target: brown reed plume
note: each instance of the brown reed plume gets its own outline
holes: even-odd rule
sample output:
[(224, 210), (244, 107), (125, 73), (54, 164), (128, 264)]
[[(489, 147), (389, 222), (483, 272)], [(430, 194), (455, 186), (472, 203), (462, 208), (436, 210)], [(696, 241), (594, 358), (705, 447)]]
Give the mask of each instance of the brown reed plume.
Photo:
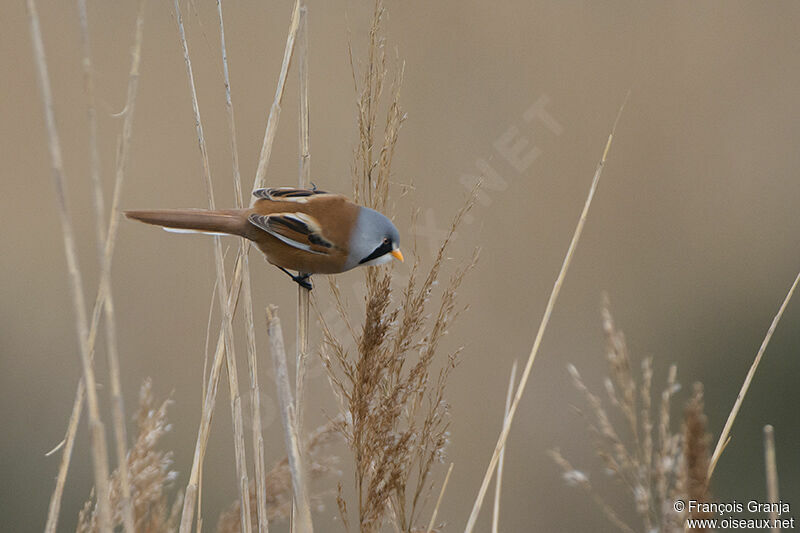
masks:
[[(710, 452), (711, 436), (707, 430), (707, 418), (704, 412), (703, 387), (701, 383), (695, 383), (692, 397), (686, 405), (684, 417), (684, 461), (687, 472), (686, 501), (695, 501), (699, 503), (710, 503), (711, 497), (708, 490), (708, 474), (710, 462)], [(693, 506), (689, 511), (689, 518), (700, 521), (714, 518), (714, 513), (703, 509), (699, 510)], [(695, 527), (693, 531), (701, 531), (706, 530)]]
[[(146, 378), (140, 389), (138, 410), (135, 416), (137, 430), (135, 439), (127, 457), (127, 468), (135, 532), (173, 532), (177, 530), (183, 496), (179, 493), (171, 504), (169, 494), (172, 490), (177, 473), (172, 470), (173, 462), (172, 452), (159, 449), (160, 440), (172, 429), (167, 419), (167, 409), (172, 400), (166, 400), (158, 404), (155, 399), (151, 380)], [(118, 468), (110, 477), (110, 503), (112, 528), (120, 527), (123, 522), (124, 499), (120, 473)], [(92, 495), (81, 510), (76, 531), (80, 533), (100, 532), (96, 502), (93, 491)]]
[[(574, 384), (585, 399), (590, 411), (584, 414), (594, 440), (596, 452), (607, 472), (624, 485), (632, 497), (634, 510), (641, 521), (641, 528), (631, 526), (606, 502), (585, 472), (577, 469), (556, 449), (549, 453), (563, 472), (564, 481), (585, 491), (609, 520), (622, 531), (632, 532), (637, 530), (671, 532), (683, 531), (686, 514), (675, 512), (673, 504), (676, 500), (709, 501), (706, 479), (709, 464), (710, 438), (703, 409), (703, 390), (700, 384), (694, 385), (694, 393), (686, 407), (682, 427), (678, 430), (671, 429), (671, 406), (673, 397), (681, 389), (676, 380), (677, 369), (674, 364), (670, 368), (657, 410), (652, 401), (653, 377), (652, 358), (642, 360), (640, 377), (634, 370), (623, 333), (615, 326), (606, 297), (602, 313), (607, 348), (606, 353), (610, 377), (605, 379), (605, 400), (591, 391), (573, 365), (567, 366)], [(606, 403), (615, 409), (624, 421), (624, 427), (616, 427)]]
[[(437, 285), (454, 232), (473, 203), (474, 193), (458, 212), (429, 269), (424, 270), (415, 254), (407, 282), (396, 302), (392, 297), (392, 269), (385, 267), (369, 267), (365, 272), (366, 294), (364, 323), (357, 332), (336, 281), (331, 281), (331, 293), (340, 318), (353, 336), (353, 345), (333, 334), (331, 328), (318, 311), (324, 338), (322, 359), (343, 417), (334, 425), (344, 437), (354, 457), (354, 489), (357, 501), (348, 505), (340, 482), (337, 501), (345, 529), (366, 532), (378, 531), (390, 521), (399, 532), (426, 531), (427, 518), (421, 515), (433, 487), (432, 473), (434, 465), (441, 462), (448, 442), (449, 408), (444, 395), (448, 379), (458, 360), (460, 348), (444, 356), (439, 355), (441, 341), (458, 312), (456, 292), (476, 260), (476, 255), (454, 271), (441, 290)], [(399, 103), (399, 92), (402, 81), (402, 64), (394, 68), (394, 77), (387, 99), (385, 88), (389, 70), (382, 24), (384, 12), (382, 2), (378, 0), (375, 6), (364, 65), (356, 65), (351, 48), (350, 55), (357, 95), (357, 123), (359, 141), (354, 153), (353, 176), (354, 198), (362, 204), (382, 211), (388, 207), (391, 167), (399, 132), (405, 119)], [(438, 307), (431, 312), (429, 306), (434, 296), (438, 296)], [(358, 516), (349, 516), (351, 508)]]

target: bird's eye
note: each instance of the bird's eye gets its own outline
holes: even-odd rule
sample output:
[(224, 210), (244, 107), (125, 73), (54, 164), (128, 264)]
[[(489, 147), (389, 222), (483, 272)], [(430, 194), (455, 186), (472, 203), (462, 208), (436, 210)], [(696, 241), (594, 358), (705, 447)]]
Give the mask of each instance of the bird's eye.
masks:
[(390, 243), (390, 239), (388, 237), (384, 237), (383, 240), (383, 244), (388, 244)]

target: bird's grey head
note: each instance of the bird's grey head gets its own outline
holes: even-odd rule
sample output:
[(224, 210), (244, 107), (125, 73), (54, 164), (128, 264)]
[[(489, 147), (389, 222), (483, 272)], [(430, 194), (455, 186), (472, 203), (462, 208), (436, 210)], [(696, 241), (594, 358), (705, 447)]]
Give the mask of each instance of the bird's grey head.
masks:
[(399, 249), (399, 232), (389, 218), (374, 210), (364, 207), (360, 207), (359, 214), (351, 236), (348, 258), (345, 267), (351, 269), (360, 266), (369, 266), (387, 263), (394, 257), (402, 261), (403, 257)]

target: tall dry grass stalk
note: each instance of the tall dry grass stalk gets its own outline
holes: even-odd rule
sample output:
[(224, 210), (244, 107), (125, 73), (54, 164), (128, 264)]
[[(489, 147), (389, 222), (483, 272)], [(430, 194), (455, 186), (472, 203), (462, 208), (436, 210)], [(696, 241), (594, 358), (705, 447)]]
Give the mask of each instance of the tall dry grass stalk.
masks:
[(789, 290), (772, 322), (748, 372), (738, 395), (715, 447), (708, 472), (708, 480), (710, 481), (718, 461), (730, 439), (730, 432), (761, 360), (776, 328), (800, 280), (800, 272), (799, 272)]
[[(100, 259), (101, 275), (100, 290), (105, 292), (104, 310), (106, 315), (104, 320), (111, 389), (111, 401), (120, 487), (123, 524), (126, 533), (134, 533), (134, 516), (131, 501), (131, 492), (127, 468), (127, 436), (121, 382), (116, 325), (111, 285), (111, 272), (112, 248), (116, 238), (119, 221), (119, 206), (122, 188), (130, 157), (130, 151), (135, 105), (138, 88), (141, 45), (142, 45), (145, 1), (140, 0), (138, 11), (128, 85), (128, 94), (125, 105), (121, 139), (117, 155), (114, 192), (112, 202), (108, 234), (112, 238), (103, 242), (103, 253)], [(99, 176), (99, 158), (96, 143), (96, 125), (92, 128), (90, 120), (90, 137), (92, 166), (98, 166), (92, 173)], [(86, 52), (84, 57), (88, 59), (88, 27), (85, 0), (79, 0)], [(98, 226), (102, 226), (103, 209), (98, 199), (103, 197), (100, 179), (94, 179)], [(92, 74), (87, 72), (85, 76), (87, 80), (87, 95), (89, 99), (90, 116), (93, 120)], [(84, 68), (90, 69), (90, 62), (84, 61)], [(106, 232), (98, 231), (98, 238), (104, 237)]]
[(100, 417), (94, 369), (88, 341), (89, 332), (82, 278), (77, 258), (77, 253), (73, 229), (67, 201), (66, 177), (63, 165), (60, 141), (56, 125), (52, 94), (38, 14), (34, 0), (26, 0), (38, 82), (41, 91), (56, 198), (66, 257), (80, 347), (80, 354), (88, 401), (88, 411), (94, 475), (98, 496), (99, 522), (102, 531), (110, 531), (110, 516), (108, 496), (108, 455), (104, 427)]
[[(298, 187), (303, 188), (310, 186), (310, 164), (311, 160), (310, 151), (308, 81), (308, 13), (305, 4), (301, 2), (300, 15), (298, 56), (300, 65), (298, 69), (300, 93), (299, 134), (299, 172)], [(309, 300), (310, 291), (298, 284), (298, 294), (296, 334), (296, 377), (295, 394), (297, 409), (297, 423), (299, 431), (303, 433), (304, 407), (304, 391), (306, 368), (306, 362), (308, 354), (310, 305)]]
[[(706, 479), (709, 462), (709, 436), (703, 405), (703, 390), (701, 385), (695, 384), (693, 395), (686, 407), (681, 428), (672, 430), (671, 414), (673, 399), (681, 386), (676, 382), (677, 368), (671, 365), (658, 405), (653, 402), (653, 375), (652, 360), (648, 358), (642, 361), (637, 375), (622, 332), (616, 328), (606, 299), (603, 309), (603, 327), (606, 337), (606, 358), (610, 376), (604, 380), (605, 397), (593, 393), (573, 365), (567, 366), (573, 383), (585, 400), (589, 410), (584, 415), (594, 442), (594, 447), (607, 475), (621, 483), (630, 496), (635, 514), (642, 523), (639, 527), (628, 524), (622, 514), (608, 504), (599, 487), (591, 482), (589, 473), (575, 468), (557, 449), (550, 452), (551, 457), (562, 470), (564, 481), (583, 490), (613, 525), (624, 532), (642, 531), (683, 532), (686, 513), (675, 512), (673, 504), (676, 500), (710, 502)], [(615, 418), (623, 421), (621, 426), (614, 422)], [(708, 518), (694, 514), (691, 518)]]
[[(265, 458), (264, 443), (261, 424), (260, 389), (258, 378), (258, 362), (256, 345), (251, 286), (248, 257), (244, 255), (243, 259), (242, 282), (244, 298), (245, 327), (247, 332), (248, 354), (248, 364), (250, 379), (251, 417), (253, 443), (256, 505), (257, 521), (255, 525), (259, 533), (267, 533), (268, 527)], [(218, 0), (217, 4), (220, 32), (220, 42), (226, 98), (226, 108), (231, 146), (235, 196), (237, 208), (241, 208), (245, 205), (241, 183), (234, 109), (232, 103), (231, 88), (225, 36), (222, 2)], [(242, 238), (240, 242), (240, 250), (246, 246), (246, 239)], [(198, 504), (198, 516), (200, 517), (200, 504)]]
[(77, 3), (79, 19), (84, 87), (87, 103), (87, 112), (89, 151), (89, 166), (94, 195), (93, 200), (95, 210), (98, 257), (102, 263), (105, 238), (105, 206), (101, 176), (101, 164), (98, 143), (97, 111), (95, 97), (94, 74), (93, 70), (87, 5), (86, 0), (78, 0)]
[[(122, 182), (127, 166), (133, 119), (133, 109), (137, 90), (142, 36), (144, 2), (140, 1), (135, 40), (132, 55), (122, 136), (118, 147), (115, 186), (111, 214), (107, 233), (105, 228), (99, 157), (97, 146), (97, 125), (89, 37), (89, 26), (85, 2), (79, 0), (78, 7), (83, 55), (82, 59), (89, 123), (90, 167), (93, 183), (101, 277), (90, 328), (88, 326), (81, 277), (76, 256), (74, 239), (66, 201), (65, 178), (53, 110), (52, 97), (36, 7), (32, 0), (28, 5), (35, 55), (44, 104), (51, 156), (68, 264), (80, 338), (84, 376), (78, 385), (66, 436), (62, 443), (64, 450), (49, 508), (45, 530), (49, 532), (56, 530), (60, 506), (85, 393), (89, 400), (89, 413), (95, 471), (95, 482), (98, 498), (98, 527), (104, 531), (109, 530), (107, 452), (103, 427), (100, 421), (94, 380), (93, 361), (94, 345), (101, 312), (104, 311), (111, 386), (112, 413), (120, 476), (124, 481), (127, 477), (126, 462), (127, 448), (116, 333), (110, 286), (110, 271), (118, 219), (118, 209)], [(123, 483), (121, 499), (125, 531), (133, 531), (132, 516), (128, 483)]]
[[(779, 491), (778, 474), (775, 445), (774, 427), (771, 425), (765, 425), (763, 429), (766, 480), (767, 496), (767, 501), (771, 503), (779, 503)], [(772, 524), (776, 524), (778, 514), (776, 510), (771, 509), (769, 515)], [(771, 531), (780, 531), (779, 527), (773, 527)]]
[(438, 513), (440, 507), (454, 466), (454, 463), (451, 462), (444, 479), (438, 498), (426, 530), (426, 533), (430, 533), (435, 530), (435, 526)]
[(471, 533), (474, 528), (488, 487), (506, 442), (515, 413), (525, 389), (536, 356), (551, 315), (579, 240), (608, 155), (616, 128), (630, 93), (629, 92), (618, 112), (608, 138), (601, 158), (596, 168), (585, 203), (569, 246), (564, 260), (549, 298), (530, 353), (508, 413), (504, 420), (503, 426), (466, 525), (464, 533)]
[[(172, 471), (173, 461), (172, 453), (159, 449), (160, 440), (172, 429), (167, 419), (167, 409), (171, 401), (167, 400), (157, 404), (153, 393), (152, 380), (146, 379), (140, 389), (138, 410), (135, 416), (137, 432), (125, 464), (129, 473), (129, 483), (130, 491), (133, 496), (131, 503), (134, 531), (159, 533), (176, 532), (182, 499), (179, 493), (173, 503), (169, 505), (170, 493), (178, 472)], [(117, 527), (124, 522), (123, 484), (119, 467), (111, 476), (110, 500), (112, 515), (112, 526)], [(76, 532), (81, 533), (93, 533), (99, 531), (97, 507), (91, 497), (85, 504), (80, 512)]]
[[(437, 285), (454, 232), (473, 204), (474, 192), (456, 215), (429, 269), (424, 270), (417, 256), (410, 267), (409, 280), (396, 301), (392, 301), (392, 270), (387, 267), (367, 267), (365, 274), (365, 319), (360, 331), (356, 330), (336, 282), (331, 278), (331, 293), (340, 318), (354, 337), (356, 347), (349, 349), (345, 340), (336, 337), (322, 315), (318, 313), (324, 337), (322, 359), (343, 417), (336, 425), (353, 454), (355, 502), (347, 503), (341, 483), (337, 500), (342, 520), (347, 530), (374, 533), (390, 522), (398, 532), (426, 531), (423, 511), (433, 488), (433, 466), (441, 462), (448, 442), (449, 410), (444, 394), (447, 381), (458, 360), (460, 348), (445, 356), (440, 355), (442, 339), (458, 314), (456, 294), (465, 276), (475, 263), (476, 255), (455, 271), (441, 289)], [(351, 49), (350, 55), (357, 95), (357, 123), (359, 141), (354, 154), (353, 172), (354, 198), (361, 204), (380, 210), (388, 208), (391, 168), (400, 129), (405, 118), (398, 101), (402, 78), (402, 66), (393, 69), (394, 77), (390, 91), (384, 91), (389, 72), (382, 23), (384, 13), (382, 3), (378, 0), (375, 6), (364, 65), (357, 65)], [(431, 299), (438, 295), (438, 305), (430, 310)]]
[[(249, 486), (244, 435), (244, 426), (239, 389), (232, 320), (233, 313), (226, 296), (227, 282), (221, 241), (218, 236), (214, 236), (214, 253), (219, 303), (224, 317), (223, 324), (225, 363), (226, 361), (234, 434), (234, 445), (237, 479), (242, 505), (242, 528), (245, 533), (250, 533), (248, 485)], [(178, 0), (174, 0), (174, 5), (180, 38), (189, 82), (191, 99), (201, 159), (209, 209), (216, 209), (208, 156), (190, 56), (185, 30)]]
[(310, 506), (310, 500), (307, 489), (305, 471), (303, 465), (304, 459), (300, 452), (300, 438), (295, 414), (296, 409), (290, 386), (282, 329), (274, 307), (269, 307), (266, 312), (267, 316), (267, 327), (274, 366), (274, 371), (288, 457), (288, 462), (291, 474), (293, 494), (293, 518), (292, 529), (301, 533), (311, 533), (313, 529)]
[[(129, 158), (134, 113), (138, 84), (143, 32), (145, 0), (140, 0), (135, 28), (134, 44), (132, 48), (126, 101), (122, 112), (123, 122), (121, 139), (117, 149), (115, 179), (111, 210), (107, 230), (97, 231), (105, 237), (102, 249), (100, 280), (95, 300), (87, 343), (92, 356), (94, 352), (95, 342), (102, 310), (106, 319), (106, 335), (110, 374), (112, 384), (111, 395), (118, 461), (122, 468), (120, 475), (124, 478), (126, 474), (124, 462), (126, 442), (118, 359), (115, 322), (111, 292), (111, 267), (119, 223), (119, 206)], [(82, 379), (78, 385), (72, 411), (65, 438), (56, 449), (63, 445), (64, 451), (48, 516), (46, 531), (55, 531), (62, 495), (84, 399), (85, 385)], [(102, 197), (102, 190), (98, 190), (99, 182), (94, 182), (97, 221), (101, 224), (102, 210), (97, 205), (97, 197)], [(79, 5), (79, 11), (82, 21), (82, 31), (88, 31), (88, 21), (84, 21), (86, 15), (84, 6)], [(126, 510), (125, 530), (130, 527), (130, 512)], [(87, 94), (91, 95), (91, 80), (87, 82)], [(98, 160), (91, 156), (91, 165), (99, 164)], [(90, 127), (90, 144), (94, 143)], [(89, 96), (89, 108), (94, 107)], [(88, 42), (88, 34), (82, 38)], [(128, 494), (122, 504), (130, 498)], [(84, 65), (88, 62), (85, 55)], [(99, 174), (99, 168), (93, 171)], [(88, 80), (92, 77), (85, 74)]]
[[(224, 326), (218, 336), (214, 358), (206, 392), (190, 475), (186, 490), (180, 528), (181, 533), (189, 533), (194, 517), (194, 512), (197, 501), (202, 468), (210, 429), (220, 371), (224, 352)], [(254, 189), (263, 186), (280, 115), (281, 105), (299, 23), (299, 1), (296, 1), (292, 13), (284, 56), (279, 76), (274, 100), (270, 109), (263, 143), (253, 187)], [(240, 248), (235, 261), (231, 284), (227, 296), (227, 301), (231, 314), (235, 313), (241, 288), (247, 275), (243, 272), (248, 268), (247, 257), (250, 246), (249, 242), (245, 242)], [(244, 527), (246, 527), (244, 513), (242, 513)], [(243, 507), (248, 505), (242, 497)]]
[[(492, 521), (492, 533), (498, 533), (500, 510), (500, 506), (502, 482), (505, 451), (505, 445), (500, 454), (498, 461), (497, 472), (495, 478), (495, 490), (493, 510)], [(517, 368), (517, 360), (515, 360), (512, 365), (507, 392), (504, 414), (504, 421), (508, 416), (514, 388)]]
[[(308, 12), (304, 1), (299, 2), (300, 16), (298, 33), (299, 37), (298, 55), (299, 97), (299, 171), (298, 185), (301, 189), (310, 186), (310, 142), (309, 119), (309, 102), (308, 87), (309, 83), (308, 60)], [(309, 340), (310, 300), (310, 291), (298, 284), (297, 289), (296, 336), (295, 348), (296, 352), (295, 397), (295, 407), (296, 425), (299, 437), (298, 441), (299, 451), (302, 457), (304, 453), (303, 445), (305, 398), (305, 385)], [(292, 524), (296, 523), (297, 506), (294, 506)]]

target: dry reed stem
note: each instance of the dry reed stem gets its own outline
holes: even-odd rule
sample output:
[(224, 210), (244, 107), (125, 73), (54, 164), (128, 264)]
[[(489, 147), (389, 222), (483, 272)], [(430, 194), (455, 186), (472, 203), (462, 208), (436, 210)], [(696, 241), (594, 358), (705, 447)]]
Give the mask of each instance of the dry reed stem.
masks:
[[(300, 155), (298, 184), (300, 188), (306, 187), (309, 181), (310, 171), (309, 111), (308, 88), (308, 15), (305, 3), (301, 0), (299, 4), (300, 15), (298, 31), (299, 41), (298, 51), (299, 61), (298, 73), (299, 77), (299, 151)], [(302, 436), (304, 432), (304, 422), (306, 363), (308, 353), (309, 333), (309, 316), (310, 306), (309, 301), (310, 291), (298, 284), (297, 289), (296, 338), (295, 346), (296, 352), (296, 378), (295, 387), (296, 425), (299, 437), (298, 444), (300, 456), (304, 455), (304, 442)], [(292, 510), (292, 529), (296, 522), (297, 504), (293, 501)]]
[[(190, 529), (198, 490), (198, 485), (210, 429), (213, 409), (215, 401), (221, 363), (221, 353), (224, 347), (224, 331), (221, 327), (218, 337), (214, 361), (208, 383), (206, 398), (201, 418), (190, 477), (184, 497), (180, 533), (188, 533)], [(286, 74), (288, 70), (294, 43), (294, 37), (297, 30), (297, 5), (295, 5), (285, 51), (277, 90), (267, 123), (264, 143), (259, 161), (259, 168), (267, 168), (279, 119), (280, 102), (284, 92)], [(228, 294), (228, 300), (232, 315), (235, 314), (236, 304), (243, 281), (243, 272), (250, 246), (249, 241), (240, 249), (235, 262), (231, 285)], [(257, 173), (254, 179), (253, 189), (258, 188), (263, 182), (263, 176)]]
[(105, 239), (105, 213), (102, 184), (100, 176), (100, 161), (97, 130), (97, 115), (95, 99), (93, 70), (91, 58), (91, 46), (90, 42), (88, 16), (86, 0), (78, 0), (77, 4), (79, 17), (82, 54), (82, 63), (84, 83), (84, 89), (87, 101), (87, 119), (88, 125), (90, 174), (94, 192), (93, 199), (95, 209), (98, 255), (102, 262)]
[[(764, 426), (763, 430), (764, 442), (765, 464), (767, 495), (767, 501), (771, 503), (777, 503), (779, 500), (779, 494), (778, 473), (776, 457), (774, 427), (768, 424)], [(778, 517), (777, 511), (771, 509), (769, 516), (772, 524), (775, 524)], [(772, 531), (780, 531), (780, 528), (772, 526)]]
[(740, 409), (762, 357), (783, 314), (800, 280), (800, 272), (799, 272), (789, 290), (772, 322), (749, 370), (732, 409), (729, 414), (722, 432), (718, 440), (712, 456), (707, 478), (710, 481), (718, 461), (728, 441), (732, 426)]
[[(104, 300), (105, 328), (111, 389), (112, 418), (114, 429), (121, 495), (122, 518), (125, 531), (131, 533), (135, 531), (127, 457), (127, 434), (121, 383), (117, 335), (111, 284), (112, 242), (116, 241), (117, 230), (119, 222), (119, 207), (124, 176), (127, 171), (130, 152), (136, 97), (138, 90), (139, 72), (146, 0), (140, 0), (138, 10), (129, 76), (121, 139), (117, 156), (114, 188), (108, 233), (114, 241), (107, 240), (101, 263), (101, 286), (106, 295)], [(102, 190), (96, 189), (94, 195), (102, 197)], [(106, 233), (102, 230), (98, 230), (98, 235)], [(100, 187), (99, 179), (95, 186)]]
[[(59, 136), (56, 127), (52, 94), (38, 14), (34, 0), (27, 0), (27, 8), (38, 80), (41, 92), (58, 212), (61, 226), (66, 258), (80, 347), (80, 353), (87, 393), (92, 455), (95, 481), (97, 489), (100, 528), (103, 532), (111, 530), (108, 494), (109, 487), (108, 454), (103, 425), (100, 418), (94, 369), (88, 343), (88, 327), (82, 278), (78, 261), (73, 229), (67, 204), (66, 189), (66, 178), (64, 170)], [(60, 502), (60, 496), (55, 503), (55, 517), (52, 526), (55, 530), (55, 522)]]
[(262, 187), (265, 182), (266, 169), (269, 161), (281, 110), (281, 105), (285, 84), (293, 53), (295, 41), (299, 26), (300, 12), (300, 0), (296, 0), (294, 6), (281, 69), (274, 99), (270, 110), (266, 129), (256, 173), (254, 188)]
[[(145, 3), (141, 2), (137, 19), (137, 34), (132, 52), (132, 62), (128, 87), (128, 94), (123, 112), (125, 116), (122, 139), (118, 146), (117, 163), (114, 192), (112, 197), (112, 215), (109, 219), (101, 265), (101, 278), (95, 300), (87, 342), (91, 358), (93, 357), (97, 332), (102, 311), (106, 310), (105, 303), (110, 294), (110, 272), (117, 232), (119, 217), (113, 213), (118, 213), (122, 183), (127, 165), (128, 149), (131, 139), (133, 110), (139, 73), (138, 66), (140, 59), (142, 29)], [(47, 454), (52, 454), (63, 445), (65, 449), (57, 478), (56, 488), (53, 493), (46, 531), (55, 528), (65, 481), (71, 456), (75, 436), (82, 409), (85, 391), (85, 386), (81, 378), (77, 388), (72, 413), (65, 438), (55, 449)]]
[[(188, 533), (191, 529), (194, 512), (194, 507), (199, 491), (199, 483), (210, 430), (223, 359), (224, 351), (224, 334), (220, 330), (206, 390), (206, 394), (201, 415), (201, 421), (199, 426), (192, 466), (184, 497), (179, 533)], [(239, 291), (230, 290), (228, 294), (228, 307), (234, 311), (238, 305)], [(234, 279), (241, 279), (243, 262), (237, 262), (234, 268)]]
[[(226, 362), (227, 364), (231, 407), (234, 430), (234, 443), (237, 479), (242, 505), (242, 532), (250, 533), (248, 479), (243, 420), (233, 337), (232, 314), (226, 295), (227, 282), (220, 238), (214, 236), (214, 253), (217, 279), (219, 304), (224, 316), (223, 326)], [(215, 206), (210, 168), (190, 56), (178, 0), (174, 0), (174, 5), (182, 48), (189, 81), (191, 99), (203, 170), (203, 175), (207, 193), (209, 208), (213, 210)]]
[(550, 317), (579, 240), (609, 151), (617, 125), (630, 93), (629, 92), (619, 110), (611, 130), (600, 161), (597, 166), (584, 206), (564, 260), (550, 296), (527, 362), (522, 375), (509, 411), (500, 434), (465, 528), (465, 533), (471, 533), (474, 527), (490, 481), (508, 436), (513, 418), (527, 383), (533, 363), (538, 352), (544, 332), (549, 322)]
[(64, 450), (56, 479), (56, 485), (51, 496), (45, 528), (45, 533), (55, 533), (59, 516), (62, 497), (70, 461), (74, 446), (75, 439), (82, 409), (85, 390), (85, 385), (82, 377), (79, 381), (76, 393), (76, 400), (73, 404), (73, 408), (70, 417), (66, 434), (64, 439), (55, 449), (47, 454), (51, 454), (63, 446)]
[[(202, 414), (208, 389), (208, 373), (209, 351), (211, 328), (214, 307), (217, 296), (217, 292), (218, 280), (215, 278), (210, 298), (208, 318), (204, 350), (203, 378), (200, 405)], [(203, 473), (202, 469), (198, 472), (197, 487), (197, 514), (196, 529), (197, 533), (201, 533), (202, 529), (202, 499)]]
[(451, 462), (442, 485), (439, 495), (426, 531), (426, 533), (431, 533), (433, 529), (440, 506), (451, 474), (454, 466), (454, 463)]
[[(502, 481), (505, 450), (505, 444), (499, 455), (495, 484), (495, 491), (492, 522), (492, 533), (498, 533), (499, 516)], [(515, 359), (512, 365), (507, 394), (504, 412), (504, 421), (508, 414), (512, 398), (512, 394), (514, 390), (516, 372), (517, 370), (517, 360)]]
[[(242, 275), (244, 294), (245, 325), (247, 333), (248, 349), (248, 365), (250, 377), (252, 435), (253, 440), (256, 500), (259, 533), (268, 533), (268, 521), (266, 503), (266, 473), (264, 443), (262, 432), (260, 402), (260, 388), (258, 380), (258, 372), (254, 317), (253, 318), (251, 283), (248, 259), (245, 255)], [(234, 110), (232, 103), (229, 69), (224, 29), (222, 2), (217, 0), (222, 58), (226, 100), (226, 107), (231, 145), (234, 185), (236, 204), (238, 208), (243, 208), (243, 195), (239, 162)], [(246, 239), (242, 239), (240, 246), (244, 248)]]
[[(308, 72), (308, 15), (305, 3), (301, 2), (300, 12), (298, 54), (299, 63), (298, 67), (300, 94), (299, 119), (299, 188), (306, 188), (310, 183), (310, 148), (309, 125)], [(303, 436), (304, 418), (304, 390), (309, 338), (309, 299), (310, 291), (298, 285), (297, 325), (296, 332), (296, 380), (295, 393), (297, 426), (300, 435)], [(301, 438), (301, 454), (303, 453)]]
[(306, 489), (303, 460), (300, 454), (294, 404), (289, 379), (282, 331), (275, 307), (271, 306), (266, 309), (267, 327), (274, 367), (275, 379), (279, 401), (289, 464), (292, 476), (293, 495), (296, 508), (296, 516), (291, 528), (301, 533), (309, 533), (313, 531), (308, 493)]

